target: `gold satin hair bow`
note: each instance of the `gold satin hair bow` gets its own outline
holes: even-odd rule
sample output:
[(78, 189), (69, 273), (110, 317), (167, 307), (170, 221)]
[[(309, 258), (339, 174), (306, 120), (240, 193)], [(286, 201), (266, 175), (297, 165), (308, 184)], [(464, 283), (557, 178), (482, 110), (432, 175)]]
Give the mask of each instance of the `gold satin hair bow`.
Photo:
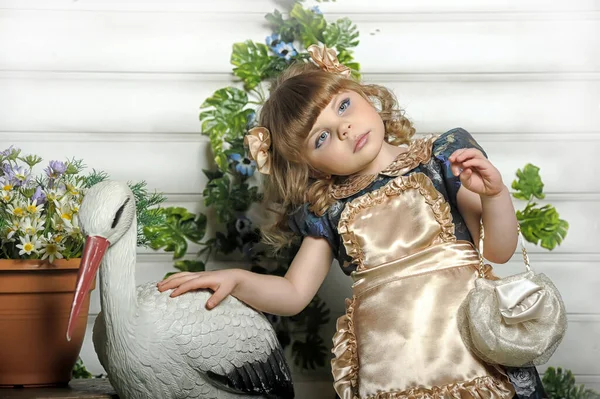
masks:
[(269, 149), (271, 144), (270, 133), (268, 129), (264, 127), (256, 127), (249, 130), (247, 135), (244, 138), (244, 144), (249, 148), (250, 158), (256, 161), (258, 171), (263, 174), (270, 174), (271, 164), (271, 159)]
[(319, 68), (328, 72), (336, 73), (342, 75), (346, 77), (350, 77), (351, 72), (350, 68), (344, 65), (339, 63), (335, 49), (327, 48), (324, 44), (322, 48), (318, 46), (313, 44), (306, 49), (310, 54), (311, 58)]

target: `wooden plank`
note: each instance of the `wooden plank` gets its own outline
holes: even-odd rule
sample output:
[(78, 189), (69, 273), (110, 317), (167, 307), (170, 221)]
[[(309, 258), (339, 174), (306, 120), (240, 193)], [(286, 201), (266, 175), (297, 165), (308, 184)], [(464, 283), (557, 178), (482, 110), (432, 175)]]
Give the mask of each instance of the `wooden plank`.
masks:
[[(90, 133), (75, 133), (66, 135), (50, 133), (0, 132), (0, 141), (6, 146), (13, 145), (22, 150), (23, 154), (38, 154), (47, 162), (53, 159), (81, 158), (90, 169), (105, 170), (114, 180), (146, 180), (150, 188), (172, 194), (201, 194), (206, 182), (202, 169), (212, 167), (211, 154), (206, 137), (196, 134), (130, 134), (127, 142), (123, 137), (114, 140), (120, 134)], [(465, 125), (488, 153), (495, 166), (501, 171), (505, 185), (510, 186), (515, 177), (516, 170), (531, 162), (541, 168), (540, 173), (545, 184), (544, 191), (548, 193), (600, 193), (600, 180), (595, 173), (600, 167), (600, 159), (596, 156), (600, 151), (600, 134), (584, 135), (578, 140), (576, 134), (570, 137), (568, 146), (559, 138), (567, 136), (537, 135), (537, 141), (524, 141), (519, 134), (506, 136), (502, 133), (478, 134)], [(582, 162), (572, 162), (577, 158)], [(38, 168), (38, 174), (43, 170)]]
[[(0, 70), (175, 72), (230, 72), (231, 44), (249, 39), (263, 43), (269, 31), (262, 14), (195, 12), (148, 12), (32, 10), (0, 9), (0, 53), (10, 56), (0, 58)], [(361, 33), (361, 43), (354, 54), (365, 72), (503, 72), (598, 71), (600, 67), (600, 38), (597, 14), (593, 12), (584, 13), (524, 14), (453, 13), (395, 14), (380, 8), (379, 14), (368, 13), (327, 15), (332, 19), (349, 15)]]
[[(0, 74), (0, 132), (31, 132), (196, 133), (201, 130), (198, 118), (200, 105), (218, 89), (231, 85), (229, 80), (215, 80), (185, 75), (129, 75), (113, 76), (109, 74), (59, 74), (29, 73), (22, 75)], [(419, 133), (442, 132), (456, 126), (462, 126), (472, 132), (509, 133), (579, 133), (600, 132), (600, 114), (598, 110), (598, 95), (600, 91), (600, 79), (564, 80), (549, 81), (502, 79), (487, 81), (390, 81), (387, 75), (386, 80), (372, 79), (366, 82), (384, 85), (394, 92), (409, 118), (414, 121)]]
[[(598, 9), (597, 2), (590, 0), (579, 0), (568, 2), (550, 2), (543, 0), (530, 0), (526, 1), (512, 0), (489, 0), (485, 2), (474, 0), (460, 0), (449, 2), (442, 0), (407, 0), (400, 2), (393, 0), (380, 0), (368, 4), (361, 0), (346, 0), (342, 2), (318, 3), (314, 1), (306, 1), (307, 6), (318, 5), (323, 12), (350, 13), (379, 13), (456, 12), (529, 12), (594, 11)], [(222, 13), (228, 12), (251, 13), (264, 13), (272, 11), (276, 7), (281, 7), (276, 0), (254, 0), (250, 2), (242, 0), (230, 0), (215, 2), (211, 0), (197, 0), (193, 1), (179, 0), (170, 1), (110, 0), (0, 0), (0, 8), (13, 9), (60, 10), (165, 12), (174, 11)]]

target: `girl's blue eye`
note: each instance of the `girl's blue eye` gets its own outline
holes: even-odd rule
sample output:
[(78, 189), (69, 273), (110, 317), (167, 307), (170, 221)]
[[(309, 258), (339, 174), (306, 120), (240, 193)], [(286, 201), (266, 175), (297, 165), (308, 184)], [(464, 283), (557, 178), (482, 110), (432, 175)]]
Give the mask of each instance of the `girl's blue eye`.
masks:
[(340, 114), (344, 112), (350, 105), (350, 100), (349, 98), (345, 98), (340, 105), (338, 110), (338, 114)]
[(315, 148), (319, 148), (327, 138), (327, 137), (329, 133), (325, 131), (323, 131), (317, 138), (315, 144)]

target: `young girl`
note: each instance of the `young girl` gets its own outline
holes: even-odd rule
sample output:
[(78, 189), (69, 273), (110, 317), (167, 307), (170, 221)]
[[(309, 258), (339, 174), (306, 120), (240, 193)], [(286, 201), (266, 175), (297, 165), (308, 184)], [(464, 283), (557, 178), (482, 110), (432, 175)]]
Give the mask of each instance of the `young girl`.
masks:
[(481, 361), (465, 347), (459, 333), (456, 316), (460, 304), (474, 284), (479, 260), (473, 242), (478, 242), (481, 219), (485, 230), (485, 258), (503, 264), (513, 255), (517, 242), (517, 223), (511, 199), (500, 174), (471, 135), (459, 127), (436, 137), (411, 140), (415, 130), (399, 110), (391, 92), (381, 86), (360, 84), (349, 77), (349, 68), (339, 64), (334, 51), (310, 46), (313, 63), (293, 65), (280, 75), (260, 113), (260, 127), (252, 129), (246, 140), (261, 172), (266, 174), (266, 199), (280, 211), (275, 225), (264, 233), (268, 242), (282, 247), (295, 235), (303, 236), (301, 246), (285, 277), (256, 274), (239, 269), (175, 274), (157, 285), (161, 291), (172, 289), (171, 297), (196, 289), (210, 289), (215, 292), (206, 304), (211, 309), (230, 294), (258, 310), (279, 315), (296, 315), (311, 301), (328, 272), (333, 258), (337, 259), (343, 271), (354, 279), (352, 300), (347, 300), (347, 313), (338, 320), (334, 342), (332, 366), (335, 389), (341, 398), (404, 398), (413, 397), (474, 398), (545, 398), (536, 368), (496, 368)]

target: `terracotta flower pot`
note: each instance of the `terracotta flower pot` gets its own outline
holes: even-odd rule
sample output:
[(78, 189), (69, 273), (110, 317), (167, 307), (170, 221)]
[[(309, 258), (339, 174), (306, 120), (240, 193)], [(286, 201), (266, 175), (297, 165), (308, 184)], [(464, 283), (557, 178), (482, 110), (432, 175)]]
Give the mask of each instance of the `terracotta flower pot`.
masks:
[[(67, 325), (79, 267), (81, 259), (57, 260), (52, 264), (36, 260), (12, 260), (0, 259), (0, 386), (15, 386), (66, 385), (71, 378), (71, 372), (79, 354), (86, 329), (89, 306), (89, 292), (87, 295), (81, 314), (76, 322), (76, 328), (71, 341), (66, 340)], [(95, 280), (91, 289), (95, 289)]]

